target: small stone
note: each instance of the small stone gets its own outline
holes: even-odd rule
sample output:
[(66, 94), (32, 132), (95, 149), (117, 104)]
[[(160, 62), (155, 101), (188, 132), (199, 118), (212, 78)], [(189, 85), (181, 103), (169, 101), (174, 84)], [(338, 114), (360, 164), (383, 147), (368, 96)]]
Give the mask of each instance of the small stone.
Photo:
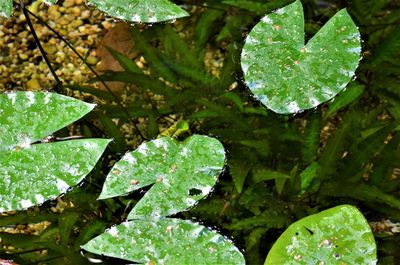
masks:
[(40, 84), (38, 80), (34, 78), (34, 79), (29, 80), (26, 84), (28, 90), (40, 90), (41, 88)]
[(82, 10), (78, 7), (76, 6), (72, 8), (71, 7), (70, 11), (73, 16), (78, 17), (80, 15), (81, 11)]
[(86, 60), (88, 64), (95, 65), (98, 63), (98, 58), (93, 56), (88, 56)]
[(90, 10), (85, 10), (81, 12), (80, 18), (83, 19), (88, 19), (91, 15), (91, 14)]
[(19, 58), (23, 60), (27, 60), (28, 59), (28, 55), (25, 53), (19, 53)]
[(44, 49), (46, 53), (51, 55), (55, 53), (56, 53), (57, 49), (57, 47), (52, 45), (48, 45), (44, 44), (43, 46), (43, 50)]
[(66, 0), (65, 2), (64, 0), (63, 6), (66, 7), (71, 7), (75, 5), (75, 1), (73, 0)]

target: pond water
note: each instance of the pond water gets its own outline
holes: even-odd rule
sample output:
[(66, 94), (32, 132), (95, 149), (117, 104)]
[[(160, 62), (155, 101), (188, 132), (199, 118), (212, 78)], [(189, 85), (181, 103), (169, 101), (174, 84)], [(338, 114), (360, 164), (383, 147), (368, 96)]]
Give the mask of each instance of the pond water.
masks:
[[(398, 133), (400, 114), (399, 50), (400, 34), (400, 4), (396, 1), (384, 0), (365, 2), (359, 0), (343, 1), (303, 1), (305, 16), (305, 32), (307, 41), (340, 9), (345, 7), (361, 32), (363, 58), (351, 83), (333, 99), (312, 109), (286, 115), (276, 114), (259, 102), (246, 85), (240, 62), (245, 38), (264, 15), (291, 2), (286, 0), (261, 1), (185, 0), (174, 1), (191, 15), (168, 22), (149, 24), (132, 24), (111, 19), (95, 8), (85, 6), (83, 0), (64, 0), (53, 6), (27, 3), (32, 13), (41, 19), (32, 18), (38, 37), (63, 85), (57, 85), (26, 25), (26, 21), (16, 4), (13, 18), (0, 18), (0, 91), (53, 91), (97, 105), (93, 112), (69, 126), (56, 132), (48, 141), (61, 141), (73, 138), (107, 138), (113, 140), (93, 171), (78, 185), (71, 188), (61, 197), (24, 211), (6, 214), (0, 217), (1, 258), (20, 264), (129, 264), (125, 261), (98, 256), (82, 251), (80, 247), (106, 229), (125, 220), (133, 207), (150, 188), (146, 186), (128, 195), (97, 201), (107, 174), (126, 152), (136, 149), (141, 143), (163, 136), (173, 136), (182, 141), (194, 133), (216, 137), (223, 145), (226, 152), (225, 167), (211, 193), (191, 209), (174, 215), (178, 218), (200, 222), (232, 240), (243, 253), (247, 264), (263, 264), (270, 248), (289, 224), (308, 215), (342, 204), (350, 204), (359, 208), (371, 225), (378, 245), (379, 264), (400, 264), (398, 227), (400, 200), (400, 137)], [(85, 60), (92, 69), (88, 68), (46, 24), (59, 33)]]

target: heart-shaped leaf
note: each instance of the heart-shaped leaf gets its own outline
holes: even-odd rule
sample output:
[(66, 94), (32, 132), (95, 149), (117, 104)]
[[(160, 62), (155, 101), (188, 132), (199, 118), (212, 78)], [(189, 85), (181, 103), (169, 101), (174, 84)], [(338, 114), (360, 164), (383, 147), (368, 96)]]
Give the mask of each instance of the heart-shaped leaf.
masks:
[(210, 192), (224, 166), (225, 154), (222, 144), (216, 139), (199, 135), (193, 135), (181, 143), (170, 137), (164, 137), (144, 143), (138, 147), (135, 151), (128, 153), (113, 167), (108, 175), (99, 199), (103, 199), (127, 194), (132, 191), (155, 183), (151, 188), (135, 206), (129, 215), (127, 219), (137, 219), (145, 217), (156, 217), (165, 216), (177, 213), (190, 207)]
[(152, 264), (245, 264), (244, 258), (238, 249), (228, 240), (219, 234), (199, 224), (184, 220), (166, 218), (154, 221), (142, 220), (137, 220), (123, 223), (112, 228), (85, 244), (82, 248), (93, 253), (124, 259), (134, 262)]
[(264, 264), (266, 265), (289, 264), (376, 264), (376, 246), (370, 226), (364, 217), (355, 207), (348, 205), (341, 205), (304, 218), (290, 225), (274, 244), (269, 253)]
[(67, 141), (53, 143), (33, 144), (35, 142), (80, 118), (93, 109), (94, 105), (71, 98), (53, 93), (35, 92), (14, 92), (0, 95), (0, 212), (27, 208), (53, 198), (66, 191), (69, 187), (77, 184), (91, 171), (106, 147), (109, 141), (104, 139), (94, 139)]
[(89, 2), (94, 5), (99, 9), (105, 12), (109, 15), (116, 18), (126, 20), (132, 22), (152, 23), (171, 20), (187, 16), (189, 16), (189, 14), (178, 6), (172, 3), (168, 0), (90, 0)]
[(13, 4), (12, 0), (0, 0), (0, 16), (6, 17), (10, 17), (12, 14), (13, 8)]
[(244, 74), (246, 83), (257, 99), (274, 112), (282, 114), (296, 113), (302, 110), (313, 108), (322, 103), (331, 99), (347, 86), (351, 80), (358, 65), (361, 49), (360, 34), (356, 26), (345, 9), (341, 10), (325, 24), (313, 38), (311, 38), (305, 46), (304, 31), (304, 17), (302, 3), (298, 0), (293, 3), (280, 9), (266, 16), (252, 29), (247, 38), (241, 56), (241, 64)]

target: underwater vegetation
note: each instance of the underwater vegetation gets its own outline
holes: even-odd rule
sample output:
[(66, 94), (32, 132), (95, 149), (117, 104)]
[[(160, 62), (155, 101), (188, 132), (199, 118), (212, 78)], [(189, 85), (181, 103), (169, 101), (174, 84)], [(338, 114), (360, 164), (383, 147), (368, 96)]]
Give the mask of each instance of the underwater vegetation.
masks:
[[(109, 264), (136, 262), (150, 264), (378, 264), (399, 264), (400, 243), (396, 223), (400, 218), (399, 145), (400, 94), (399, 89), (400, 2), (394, 1), (277, 1), (236, 0), (193, 1), (141, 0), (120, 1), (92, 0), (88, 3), (113, 17), (132, 23), (128, 31), (134, 43), (135, 57), (108, 48), (123, 70), (98, 73), (86, 84), (63, 84), (55, 75), (55, 86), (34, 92), (10, 91), (0, 94), (0, 211), (1, 243), (0, 258), (20, 264), (87, 264), (94, 261)], [(12, 16), (13, 1), (0, 0), (1, 15)], [(26, 224), (41, 224), (44, 228), (34, 234), (16, 228)], [(107, 84), (118, 81), (133, 90), (112, 91)], [(13, 5), (29, 14), (22, 1)], [(103, 83), (105, 90), (98, 89), (96, 83)], [(70, 95), (84, 95), (77, 100)]]

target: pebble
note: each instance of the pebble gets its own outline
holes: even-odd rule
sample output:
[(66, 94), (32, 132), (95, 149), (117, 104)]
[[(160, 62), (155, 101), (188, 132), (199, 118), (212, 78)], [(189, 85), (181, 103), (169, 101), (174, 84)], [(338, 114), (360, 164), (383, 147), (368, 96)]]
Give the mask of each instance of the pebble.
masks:
[(40, 90), (41, 88), (39, 81), (35, 78), (34, 78), (32, 79), (31, 79), (27, 82), (26, 87), (27, 85), (27, 90), (31, 90), (29, 91), (36, 90)]
[[(13, 18), (0, 18), (0, 44), (2, 48), (0, 52), (0, 92), (8, 90), (35, 90), (39, 89), (46, 90), (55, 87), (55, 81), (43, 59), (26, 24), (26, 20), (19, 10), (15, 9)], [(95, 65), (100, 61), (96, 56), (95, 50), (106, 30), (112, 27), (115, 23), (105, 17), (103, 13), (94, 8), (86, 6), (83, 0), (66, 0), (53, 5), (47, 5), (43, 3), (37, 4), (31, 8), (33, 12), (68, 40), (72, 45), (82, 56), (87, 57), (89, 64)], [(40, 24), (32, 17), (36, 32), (50, 60), (56, 68), (59, 77), (64, 84), (83, 84), (93, 76), (90, 70), (86, 68), (74, 53), (46, 27)]]

